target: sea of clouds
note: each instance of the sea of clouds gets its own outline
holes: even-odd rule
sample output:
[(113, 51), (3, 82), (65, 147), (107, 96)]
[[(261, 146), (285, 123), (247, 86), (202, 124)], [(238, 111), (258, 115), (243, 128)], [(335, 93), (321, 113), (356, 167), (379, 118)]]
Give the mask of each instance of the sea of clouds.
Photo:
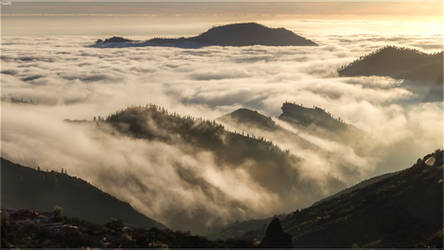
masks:
[[(219, 227), (240, 220), (265, 217), (307, 206), (323, 196), (339, 191), (322, 184), (326, 176), (334, 176), (347, 186), (375, 175), (407, 168), (418, 158), (443, 146), (442, 102), (428, 103), (418, 102), (415, 94), (400, 86), (400, 81), (383, 77), (363, 77), (339, 78), (336, 72), (337, 68), (386, 45), (408, 46), (431, 52), (442, 49), (442, 36), (367, 35), (335, 35), (306, 37), (318, 43), (318, 47), (208, 47), (197, 49), (154, 47), (104, 49), (87, 47), (100, 37), (80, 36), (10, 36), (2, 38), (1, 73), (2, 116), (1, 121), (1, 149), (3, 157), (19, 163), (44, 169), (67, 169), (69, 174), (80, 177), (122, 200), (126, 201), (144, 214), (173, 228), (203, 233), (209, 228)], [(95, 116), (105, 116), (132, 105), (158, 104), (173, 112), (212, 120), (241, 107), (253, 109), (268, 116), (279, 117), (281, 106), (286, 100), (310, 107), (314, 105), (324, 108), (333, 115), (369, 133), (376, 140), (372, 145), (383, 149), (372, 155), (357, 155), (353, 145), (345, 145), (299, 131), (294, 132), (336, 156), (333, 160), (303, 149), (296, 144), (271, 135), (269, 139), (303, 160), (301, 171), (319, 190), (311, 195), (287, 201), (285, 197), (267, 189), (246, 171), (221, 167), (209, 151), (189, 155), (185, 145), (176, 145), (132, 139), (124, 136), (112, 136), (91, 126), (68, 123), (64, 119), (90, 120)], [(183, 179), (184, 168), (193, 178)], [(344, 174), (344, 165), (348, 166), (350, 175)], [(281, 125), (293, 129), (287, 124), (277, 121)]]

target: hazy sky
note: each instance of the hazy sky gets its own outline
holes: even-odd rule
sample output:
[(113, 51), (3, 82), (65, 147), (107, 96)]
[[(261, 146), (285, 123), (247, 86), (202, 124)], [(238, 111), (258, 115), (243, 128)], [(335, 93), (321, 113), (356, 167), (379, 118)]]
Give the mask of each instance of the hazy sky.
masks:
[[(427, 34), (442, 34), (442, 2), (413, 3), (397, 2), (384, 3), (378, 2), (362, 2), (346, 3), (342, 2), (266, 3), (229, 3), (225, 2), (185, 3), (158, 2), (144, 3), (110, 3), (91, 2), (85, 3), (60, 2), (54, 3), (20, 3), (16, 2), (11, 5), (2, 7), (2, 35), (96, 35), (100, 36), (109, 35), (142, 36), (186, 36), (198, 34), (215, 25), (237, 22), (258, 22), (274, 27), (285, 27), (303, 35), (304, 34), (323, 32), (329, 34), (336, 33), (371, 33), (375, 31), (382, 34), (389, 32)], [(331, 20), (325, 23), (320, 20)]]

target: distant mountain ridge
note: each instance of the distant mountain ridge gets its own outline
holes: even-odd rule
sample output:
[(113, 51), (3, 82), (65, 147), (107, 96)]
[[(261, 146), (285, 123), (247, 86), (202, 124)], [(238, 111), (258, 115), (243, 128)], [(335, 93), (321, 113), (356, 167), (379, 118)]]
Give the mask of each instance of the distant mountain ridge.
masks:
[[(311, 128), (316, 129), (321, 129), (330, 133), (343, 133), (352, 131), (355, 132), (363, 132), (353, 126), (346, 123), (340, 118), (335, 118), (324, 109), (314, 106), (313, 108), (305, 107), (296, 103), (284, 102), (281, 108), (282, 112), (278, 118), (292, 125), (309, 129)], [(251, 128), (258, 128), (263, 130), (276, 132), (284, 129), (277, 124), (271, 117), (268, 117), (258, 112), (244, 108), (241, 108), (218, 118), (217, 120), (224, 123), (234, 125), (240, 125), (244, 128), (250, 127)]]
[(95, 187), (81, 179), (53, 171), (49, 172), (37, 170), (17, 164), (11, 162), (1, 157), (1, 186), (2, 192), (1, 203), (2, 209), (27, 209), (45, 211), (51, 211), (57, 205), (63, 207), (63, 213), (68, 216), (76, 217), (96, 223), (104, 224), (114, 219), (120, 219), (125, 223), (133, 226), (151, 228), (151, 227), (164, 228), (166, 227), (134, 210), (128, 203), (119, 200)]
[(353, 144), (355, 149), (359, 151), (364, 151), (368, 149), (369, 143), (372, 139), (366, 132), (354, 126), (343, 121), (340, 117), (336, 118), (324, 109), (319, 107), (314, 106), (313, 108), (305, 107), (295, 103), (286, 102), (281, 106), (282, 113), (279, 117), (280, 120), (284, 121), (293, 126), (312, 134), (321, 135), (332, 140), (343, 142), (349, 145)]
[(442, 83), (442, 68), (443, 52), (431, 54), (428, 54), (414, 49), (391, 46), (387, 46), (365, 56), (363, 56), (346, 66), (340, 68), (338, 72), (340, 76), (368, 76), (372, 75), (385, 76), (389, 76), (398, 79), (417, 80), (432, 83)]
[(216, 120), (233, 128), (239, 130), (254, 134), (258, 133), (263, 134), (267, 137), (278, 137), (296, 143), (306, 149), (319, 149), (317, 146), (296, 134), (284, 128), (279, 125), (270, 117), (268, 117), (256, 111), (244, 108), (241, 108), (222, 116), (216, 119)]
[(306, 107), (292, 103), (287, 102), (282, 105), (282, 109), (283, 113), (279, 117), (279, 119), (287, 121), (291, 123), (295, 123), (304, 127), (309, 127), (310, 125), (314, 125), (324, 129), (329, 130), (335, 132), (341, 132), (345, 131), (349, 129), (349, 125), (343, 122), (340, 118), (336, 119), (330, 114), (323, 109), (319, 107), (315, 107), (311, 108)]
[(273, 130), (278, 128), (275, 122), (269, 117), (263, 115), (256, 111), (251, 110), (244, 108), (240, 108), (230, 113), (220, 117), (216, 120), (227, 123), (231, 123), (236, 122), (234, 123), (244, 124), (247, 126), (255, 126), (261, 129), (269, 130)]
[(237, 23), (214, 27), (203, 33), (197, 36), (185, 38), (186, 37), (176, 38), (155, 38), (145, 41), (137, 41), (119, 37), (114, 37), (103, 40), (99, 40), (92, 46), (101, 48), (114, 47), (129, 47), (152, 46), (180, 47), (183, 48), (198, 48), (208, 46), (250, 46), (254, 45), (273, 46), (317, 46), (315, 42), (297, 35), (291, 31), (284, 28), (269, 28), (263, 25), (255, 23)]
[(387, 46), (365, 56), (363, 56), (351, 63), (338, 69), (338, 74), (341, 76), (385, 76), (403, 80), (402, 86), (418, 94), (425, 101), (442, 101), (443, 71), (443, 52), (428, 54), (414, 49), (391, 46)]

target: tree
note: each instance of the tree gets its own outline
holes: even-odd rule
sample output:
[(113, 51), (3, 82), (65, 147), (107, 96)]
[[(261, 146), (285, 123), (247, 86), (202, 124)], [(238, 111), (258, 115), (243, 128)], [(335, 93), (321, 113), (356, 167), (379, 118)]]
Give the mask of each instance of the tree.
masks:
[(280, 221), (276, 216), (270, 223), (267, 228), (266, 231), (265, 235), (259, 247), (264, 248), (292, 248), (292, 242), (291, 235), (283, 231)]

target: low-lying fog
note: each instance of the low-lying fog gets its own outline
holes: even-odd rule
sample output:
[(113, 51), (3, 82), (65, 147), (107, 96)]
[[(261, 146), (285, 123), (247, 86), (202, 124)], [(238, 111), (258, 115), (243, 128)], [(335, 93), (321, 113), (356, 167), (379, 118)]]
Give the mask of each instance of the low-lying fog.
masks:
[[(376, 147), (384, 148), (385, 153), (365, 156), (356, 156), (353, 145), (344, 145), (300, 132), (304, 138), (333, 153), (354, 168), (350, 176), (340, 173), (335, 162), (329, 161), (314, 152), (299, 151), (298, 146), (275, 138), (268, 138), (302, 159), (306, 173), (320, 188), (326, 175), (335, 176), (348, 186), (375, 175), (409, 167), (418, 158), (442, 146), (442, 103), (410, 103), (416, 95), (400, 87), (400, 81), (381, 77), (365, 77), (339, 78), (335, 72), (338, 67), (385, 45), (409, 46), (428, 51), (441, 50), (442, 36), (384, 35), (362, 35), (304, 35), (321, 45), (317, 47), (210, 47), (199, 49), (162, 48), (156, 47), (101, 49), (85, 47), (101, 37), (62, 36), (2, 37), (1, 76), (2, 86), (1, 93), (2, 101), (1, 148), (3, 157), (16, 162), (44, 169), (67, 169), (69, 174), (80, 177), (122, 200), (126, 201), (146, 215), (176, 229), (191, 230), (201, 233), (207, 228), (219, 227), (238, 220), (265, 217), (307, 206), (319, 198), (340, 190), (323, 189), (321, 194), (298, 200), (286, 201), (284, 196), (266, 189), (245, 171), (220, 169), (209, 151), (193, 155), (186, 154), (179, 146), (109, 135), (88, 127), (64, 122), (64, 119), (91, 119), (95, 116), (104, 116), (131, 105), (157, 104), (180, 114), (213, 119), (241, 107), (253, 109), (268, 116), (279, 116), (282, 103), (289, 101), (310, 107), (315, 105), (374, 136)], [(224, 202), (180, 179), (175, 167), (180, 164), (222, 191), (232, 202)]]

